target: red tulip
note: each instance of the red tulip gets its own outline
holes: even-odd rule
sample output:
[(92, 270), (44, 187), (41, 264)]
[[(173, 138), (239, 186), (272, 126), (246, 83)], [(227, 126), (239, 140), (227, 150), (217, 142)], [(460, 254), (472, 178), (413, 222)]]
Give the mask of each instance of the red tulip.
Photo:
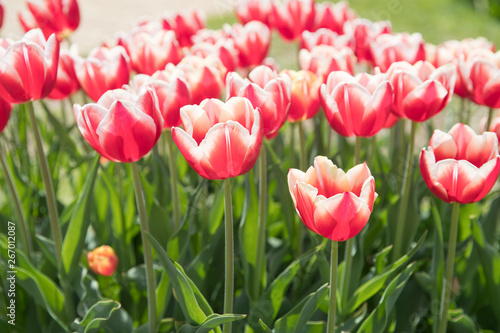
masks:
[(318, 113), (320, 105), (319, 96), (319, 88), (322, 82), (321, 78), (317, 77), (313, 72), (307, 71), (302, 71), (285, 70), (280, 73), (285, 74), (289, 76), (291, 80), (291, 97), (289, 113), (288, 112), (287, 121), (292, 122), (301, 121), (312, 118)]
[(189, 86), (185, 79), (177, 72), (174, 74), (167, 71), (158, 71), (151, 76), (140, 74), (134, 76), (127, 89), (137, 93), (144, 87), (149, 87), (155, 91), (159, 104), (159, 108), (164, 120), (164, 128), (169, 129), (174, 126), (181, 126), (180, 112), (180, 108), (190, 103), (191, 101)]
[(169, 30), (173, 30), (175, 33), (181, 47), (188, 47), (193, 44), (191, 40), (192, 36), (196, 34), (198, 30), (205, 28), (205, 18), (202, 12), (198, 10), (186, 10), (181, 12), (168, 13), (163, 16), (163, 28)]
[(226, 179), (247, 173), (254, 165), (259, 154), (262, 142), (262, 122), (259, 110), (253, 108), (251, 102), (244, 98), (234, 97), (224, 103), (216, 99), (206, 99), (199, 105), (189, 105), (181, 108), (181, 117), (184, 129), (177, 127), (172, 128), (172, 137), (190, 166), (200, 175), (209, 179)]
[(416, 62), (425, 60), (425, 53), (424, 42), (421, 35), (417, 33), (410, 35), (406, 33), (396, 34), (397, 35), (387, 34), (382, 34), (376, 37), (370, 44), (370, 50), (373, 60), (375, 66), (379, 67), (382, 72), (386, 72), (392, 63), (400, 61), (405, 61), (411, 64), (415, 64)]
[(295, 169), (290, 169), (288, 175), (289, 190), (297, 212), (304, 223), (310, 230), (322, 236), (335, 241), (344, 241), (357, 235), (367, 223), (373, 208), (373, 203), (377, 196), (375, 189), (375, 181), (366, 163), (360, 164), (345, 172), (337, 167), (327, 158), (323, 156), (317, 156), (314, 161), (314, 165), (305, 172)]
[(422, 122), (432, 117), (443, 109), (447, 105), (453, 94), (453, 89), (456, 76), (454, 64), (447, 64), (436, 69), (432, 64), (426, 61), (419, 61), (414, 65), (404, 62), (398, 62), (391, 65), (387, 73), (394, 90), (393, 112), (400, 117), (410, 119), (417, 122)]
[(301, 69), (305, 70), (309, 70), (313, 72), (317, 75), (322, 78), (323, 82), (326, 82), (329, 74), (334, 71), (343, 71), (353, 74), (353, 54), (350, 48), (344, 47), (339, 50), (331, 46), (324, 45), (320, 45), (313, 48), (310, 52), (305, 49), (301, 49), (299, 52), (299, 64)]
[(352, 38), (351, 44), (354, 46), (354, 53), (356, 56), (358, 62), (366, 62), (373, 65), (373, 58), (370, 47), (371, 42), (380, 35), (385, 34), (389, 34), (393, 31), (389, 21), (372, 22), (366, 19), (359, 18), (345, 23), (344, 29), (344, 33)]
[(149, 32), (142, 30), (135, 31), (124, 38), (119, 39), (119, 44), (124, 46), (130, 58), (132, 69), (138, 73), (150, 75), (159, 70), (163, 69), (169, 63), (177, 64), (182, 58), (183, 54), (174, 32), (161, 29), (154, 32)]
[(284, 123), (288, 114), (291, 96), (291, 83), (290, 78), (286, 75), (279, 75), (267, 66), (258, 66), (249, 73), (250, 80), (241, 78), (236, 72), (232, 72), (227, 75), (226, 84), (226, 100), (234, 96), (247, 97), (254, 107), (260, 109), (262, 113), (263, 125), (263, 132), (267, 139), (275, 137), (281, 127)]
[(133, 162), (137, 161), (149, 152), (159, 139), (163, 128), (163, 119), (158, 106), (158, 100), (153, 90), (149, 88), (141, 90), (137, 95), (123, 89), (117, 89), (108, 91), (95, 103), (82, 106), (75, 104), (73, 109), (78, 128), (89, 144), (100, 154), (113, 162)]
[(269, 28), (263, 23), (257, 21), (253, 21), (243, 26), (236, 24), (227, 29), (226, 32), (234, 41), (235, 46), (239, 54), (239, 67), (255, 66), (261, 64), (268, 52), (271, 39), (271, 34)]
[(59, 58), (57, 76), (54, 88), (48, 96), (48, 98), (59, 100), (66, 98), (74, 93), (79, 90), (80, 86), (78, 80), (76, 76), (74, 65), (74, 56), (68, 50), (61, 49)]
[(113, 249), (109, 246), (105, 245), (97, 248), (87, 253), (87, 261), (90, 269), (96, 274), (106, 276), (111, 276), (115, 271), (118, 264), (118, 258)]
[(500, 107), (500, 51), (495, 53), (488, 51), (482, 53), (472, 57), (468, 61), (470, 77), (472, 88), (470, 97), (476, 104), (487, 106), (491, 108), (496, 108)]
[(78, 28), (80, 21), (80, 17), (78, 4), (76, 0), (45, 0), (43, 4), (38, 4), (37, 2), (27, 1), (27, 5), (33, 19), (31, 19), (22, 14), (19, 14), (19, 19), (22, 26), (26, 32), (35, 28), (41, 28), (46, 39), (51, 35), (55, 33), (59, 41), (69, 36), (72, 32)]
[(269, 27), (271, 27), (272, 23), (272, 12), (273, 0), (245, 0), (243, 1), (239, 1), (235, 9), (236, 15), (241, 23), (245, 24), (251, 21), (258, 21), (263, 23)]
[[(191, 96), (191, 102), (196, 104), (207, 98), (219, 98), (222, 92), (226, 70), (220, 59), (216, 56), (210, 55), (204, 58), (197, 56), (191, 55), (183, 58), (180, 63), (175, 68), (185, 73), (185, 77), (190, 86)], [(170, 70), (171, 65), (166, 68)]]
[(130, 75), (130, 61), (125, 49), (121, 46), (115, 46), (111, 48), (99, 47), (92, 50), (86, 59), (78, 57), (75, 60), (75, 73), (82, 88), (89, 97), (96, 101), (107, 91), (120, 88), (129, 81)]
[(302, 32), (300, 48), (304, 48), (310, 51), (316, 46), (321, 45), (326, 45), (335, 47), (336, 49), (340, 49), (344, 47), (350, 47), (351, 40), (349, 36), (340, 34), (340, 35), (333, 31), (329, 29), (324, 28), (320, 28), (314, 32), (306, 31)]
[(340, 34), (344, 34), (344, 29), (343, 29), (345, 22), (354, 20), (356, 16), (355, 12), (350, 8), (347, 2), (341, 1), (334, 4), (329, 2), (319, 3), (315, 3), (315, 18), (313, 31), (314, 30), (325, 28)]
[(273, 4), (273, 25), (285, 40), (290, 41), (298, 39), (304, 30), (313, 30), (314, 26), (315, 11), (314, 0), (288, 0), (280, 5)]
[(228, 72), (236, 70), (239, 61), (238, 57), (239, 55), (238, 51), (235, 46), (233, 39), (221, 38), (214, 43), (208, 42), (197, 42), (192, 46), (190, 50), (193, 55), (205, 58), (211, 55), (218, 57)]
[(47, 96), (53, 88), (56, 81), (59, 55), (59, 42), (53, 34), (46, 41), (40, 29), (35, 29), (27, 32), (21, 40), (13, 43), (8, 40), (3, 39), (0, 43), (0, 78), (0, 96), (9, 102), (14, 103), (21, 103), (41, 99)]
[(4, 130), (9, 120), (11, 113), (12, 107), (11, 103), (8, 102), (1, 98), (0, 99), (0, 132), (1, 134)]
[(328, 78), (327, 84), (322, 84), (320, 92), (320, 99), (327, 118), (332, 128), (343, 136), (350, 136), (369, 137), (378, 133), (384, 126), (391, 112), (393, 96), (393, 90), (391, 85), (384, 74), (371, 75), (363, 73), (353, 77), (349, 74), (344, 72), (332, 72)]
[(423, 149), (420, 156), (420, 171), (425, 182), (433, 194), (447, 203), (456, 202), (464, 204), (478, 201), (488, 194), (495, 183), (500, 172), (500, 159), (498, 147), (498, 139), (494, 133), (488, 132), (478, 135), (469, 127), (463, 124), (457, 124), (447, 133), (435, 129), (427, 150)]

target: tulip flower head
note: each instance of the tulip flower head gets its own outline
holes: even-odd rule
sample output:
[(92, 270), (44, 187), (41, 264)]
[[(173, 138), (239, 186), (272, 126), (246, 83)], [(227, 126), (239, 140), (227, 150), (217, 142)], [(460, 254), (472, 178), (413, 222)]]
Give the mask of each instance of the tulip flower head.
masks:
[(353, 58), (354, 56), (352, 50), (348, 47), (343, 47), (340, 49), (336, 49), (335, 47), (326, 45), (320, 45), (315, 47), (310, 51), (302, 48), (299, 52), (299, 65), (301, 69), (311, 71), (323, 79), (323, 82), (326, 82), (329, 74), (334, 71), (344, 71), (353, 74)]
[(500, 160), (497, 135), (491, 132), (486, 132), (478, 136), (469, 126), (458, 123), (447, 133), (435, 129), (427, 150), (423, 148), (420, 157), (420, 171), (425, 182), (433, 194), (442, 200), (449, 203), (456, 202), (464, 204), (479, 201), (487, 195), (495, 183), (500, 173)]
[(90, 269), (96, 274), (106, 276), (111, 276), (115, 271), (118, 264), (118, 258), (115, 253), (113, 249), (109, 246), (103, 245), (87, 253), (87, 261)]
[(230, 38), (234, 40), (234, 43), (239, 55), (239, 67), (255, 66), (261, 64), (268, 52), (271, 40), (271, 33), (269, 28), (263, 23), (256, 21), (252, 21), (243, 26), (239, 24), (235, 24), (232, 26), (225, 25), (225, 34)]
[(344, 47), (350, 47), (351, 41), (350, 37), (348, 35), (338, 34), (330, 29), (324, 28), (320, 28), (314, 32), (306, 31), (302, 33), (300, 48), (304, 48), (310, 51), (316, 46), (321, 45), (326, 45), (335, 47), (336, 49), (340, 49)]
[(218, 57), (228, 72), (236, 70), (239, 63), (239, 53), (236, 47), (233, 39), (227, 38), (222, 38), (212, 42), (206, 41), (196, 42), (190, 49), (191, 54), (204, 58), (211, 56)]
[(352, 136), (369, 137), (375, 135), (384, 127), (391, 112), (393, 97), (393, 89), (385, 74), (370, 75), (365, 73), (361, 73), (354, 77), (347, 73), (343, 72), (332, 72), (329, 76), (326, 84), (322, 84), (320, 92), (320, 99), (327, 118), (332, 128), (343, 136)]
[(437, 114), (446, 106), (452, 97), (456, 76), (455, 66), (451, 64), (444, 65), (436, 69), (432, 64), (426, 61), (420, 61), (413, 65), (406, 62), (397, 62), (392, 64), (387, 72), (387, 75), (394, 89), (393, 113), (402, 118), (410, 119), (417, 122), (423, 122)]
[(14, 42), (4, 38), (0, 40), (0, 77), (0, 96), (9, 102), (14, 103), (23, 103), (44, 98), (51, 92), (56, 82), (59, 54), (59, 43), (55, 35), (51, 35), (46, 41), (40, 29), (35, 29), (27, 32), (20, 41)]
[(344, 33), (349, 36), (351, 36), (351, 43), (354, 47), (354, 53), (358, 62), (366, 62), (369, 64), (373, 64), (373, 57), (371, 52), (370, 45), (379, 35), (386, 34), (390, 34), (392, 31), (392, 27), (389, 21), (372, 22), (366, 19), (358, 18), (351, 21), (347, 21), (344, 27)]
[(273, 0), (243, 0), (239, 1), (235, 8), (236, 15), (241, 23), (244, 24), (248, 23), (251, 21), (258, 21), (263, 23), (269, 27), (271, 27), (272, 23), (272, 12)]
[(259, 154), (262, 142), (263, 128), (259, 109), (253, 107), (248, 99), (234, 96), (225, 103), (216, 99), (206, 99), (199, 105), (189, 105), (181, 108), (181, 118), (184, 129), (177, 127), (172, 128), (172, 137), (190, 166), (201, 176), (208, 179), (225, 179), (235, 177), (248, 172), (254, 165)]
[(356, 14), (349, 6), (347, 2), (341, 1), (334, 4), (329, 2), (319, 3), (315, 3), (315, 18), (313, 31), (314, 30), (325, 28), (339, 34), (344, 34), (344, 25), (347, 21), (351, 21), (356, 18)]
[(144, 88), (137, 94), (121, 89), (107, 91), (97, 102), (82, 106), (75, 104), (73, 110), (77, 125), (80, 131), (89, 144), (101, 155), (114, 162), (136, 162), (150, 151), (159, 139), (163, 128), (163, 119), (158, 104), (158, 99), (151, 88)]
[(205, 19), (204, 15), (201, 11), (197, 10), (183, 10), (185, 11), (174, 12), (165, 14), (162, 19), (163, 28), (167, 30), (171, 30), (175, 32), (176, 37), (181, 47), (188, 47), (193, 45), (192, 36), (196, 34), (199, 30), (205, 28)]
[(260, 109), (262, 113), (264, 135), (269, 139), (274, 138), (285, 121), (289, 111), (291, 96), (291, 81), (289, 76), (285, 75), (279, 75), (269, 67), (265, 66), (258, 66), (249, 73), (249, 79), (243, 79), (235, 72), (229, 73), (226, 80), (226, 100), (234, 96), (245, 97), (249, 99), (253, 106)]
[(279, 4), (273, 4), (273, 25), (278, 31), (284, 40), (292, 41), (300, 37), (303, 31), (309, 30), (313, 30), (314, 26), (315, 12), (315, 4), (313, 0), (287, 0), (286, 2)]
[(354, 237), (362, 230), (370, 217), (377, 194), (375, 190), (375, 181), (366, 163), (360, 164), (345, 172), (337, 167), (327, 158), (323, 156), (317, 156), (314, 161), (314, 165), (305, 172), (295, 169), (290, 169), (288, 175), (288, 185), (296, 210), (304, 224), (315, 233), (334, 241), (344, 241)]
[(469, 76), (472, 86), (470, 98), (477, 104), (487, 106), (491, 108), (500, 108), (500, 51), (495, 53), (491, 51), (487, 50), (471, 57), (468, 62), (470, 72)]
[(61, 49), (59, 58), (57, 76), (54, 88), (48, 96), (48, 98), (59, 100), (66, 98), (74, 93), (80, 89), (80, 85), (76, 76), (74, 65), (74, 55), (69, 51)]
[(280, 73), (290, 76), (291, 82), (291, 97), (289, 113), (288, 112), (287, 121), (292, 122), (301, 121), (312, 118), (318, 113), (320, 105), (319, 96), (319, 88), (322, 82), (321, 78), (317, 77), (313, 72), (307, 71), (302, 71), (285, 70)]
[(415, 64), (416, 62), (425, 60), (425, 44), (421, 35), (418, 32), (411, 35), (405, 33), (399, 34), (382, 34), (376, 37), (370, 44), (370, 50), (372, 57), (375, 66), (379, 67), (382, 72), (386, 72), (390, 66), (392, 64), (399, 61), (405, 61), (411, 64)]
[(45, 0), (42, 4), (32, 1), (27, 1), (27, 5), (32, 17), (30, 18), (23, 14), (19, 13), (19, 20), (23, 28), (26, 32), (32, 29), (40, 28), (47, 39), (50, 35), (55, 34), (59, 40), (61, 40), (69, 36), (72, 32), (78, 28), (80, 21), (80, 15), (77, 0)]

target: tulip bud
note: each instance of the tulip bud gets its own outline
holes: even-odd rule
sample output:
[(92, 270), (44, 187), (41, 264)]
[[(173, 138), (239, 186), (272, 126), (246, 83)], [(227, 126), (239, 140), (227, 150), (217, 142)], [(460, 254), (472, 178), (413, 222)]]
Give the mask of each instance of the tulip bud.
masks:
[(96, 274), (106, 276), (111, 276), (115, 271), (118, 264), (118, 258), (115, 253), (113, 249), (109, 246), (103, 245), (87, 253), (87, 258), (88, 264), (91, 270)]

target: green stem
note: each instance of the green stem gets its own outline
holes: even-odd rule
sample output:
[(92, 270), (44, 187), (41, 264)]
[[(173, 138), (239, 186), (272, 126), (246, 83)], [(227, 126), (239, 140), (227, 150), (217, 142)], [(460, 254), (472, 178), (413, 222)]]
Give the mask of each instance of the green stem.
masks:
[(256, 299), (258, 299), (260, 295), (261, 286), (265, 287), (262, 283), (266, 281), (262, 279), (263, 270), (266, 266), (265, 254), (266, 240), (267, 194), (267, 162), (265, 146), (262, 146), (259, 158), (259, 201), (258, 224), (257, 247), (257, 254), (255, 268), (254, 288)]
[(367, 162), (368, 166), (370, 166), (372, 165), (375, 154), (376, 144), (376, 135), (375, 135), (370, 138), (370, 146), (369, 153), (367, 158)]
[(486, 131), (489, 131), (490, 126), (492, 121), (494, 117), (494, 110), (495, 109), (491, 108), (489, 110), (487, 122), (486, 129)]
[(405, 164), (405, 169), (403, 179), (402, 193), (402, 197), (400, 202), (397, 222), (396, 227), (396, 231), (394, 243), (393, 261), (397, 260), (401, 255), (403, 241), (404, 235), (405, 223), (409, 201), (410, 192), (412, 176), (413, 172), (413, 165), (412, 161), (414, 146), (414, 142), (416, 131), (417, 123), (412, 121), (411, 126), (410, 141), (408, 146)]
[(337, 279), (338, 269), (338, 241), (331, 241), (331, 251), (330, 274), (330, 280), (329, 303), (329, 308), (327, 326), (327, 333), (335, 333), (336, 304)]
[(55, 254), (58, 267), (62, 267), (61, 251), (62, 247), (62, 239), (60, 226), (54, 189), (53, 188), (51, 175), (46, 157), (44, 151), (42, 143), (41, 135), (35, 115), (32, 102), (26, 102), (25, 106), (27, 110), (33, 130), (33, 132), (36, 148), (36, 152), (39, 162), (42, 179), (45, 188), (47, 207), (48, 207), (50, 224), (55, 246)]
[(305, 172), (307, 170), (307, 166), (308, 162), (307, 159), (306, 146), (305, 135), (303, 125), (303, 121), (299, 121), (301, 122), (298, 122), (299, 135), (300, 145), (300, 170), (301, 170)]
[(179, 195), (179, 191), (177, 179), (178, 175), (176, 162), (174, 150), (174, 143), (172, 137), (170, 129), (165, 134), (167, 145), (170, 173), (170, 181), (172, 197), (173, 215), (174, 226), (174, 230), (178, 230), (181, 224), (181, 211)]
[(146, 210), (146, 205), (142, 183), (138, 168), (136, 162), (130, 163), (133, 180), (136, 199), (139, 215), (141, 231), (141, 238), (143, 246), (144, 259), (146, 272), (148, 312), (148, 317), (149, 333), (156, 332), (156, 297), (155, 293), (156, 287), (155, 274), (154, 274), (152, 250), (146, 237), (145, 233), (149, 231), (149, 227)]
[(443, 289), (442, 299), (441, 301), (440, 320), (438, 332), (441, 333), (446, 333), (447, 324), (448, 312), (453, 284), (453, 277), (455, 258), (456, 245), (457, 239), (459, 217), (459, 213), (460, 203), (453, 203), (450, 232), (448, 247), (448, 252), (446, 264), (446, 272)]
[(355, 166), (361, 163), (361, 152), (362, 138), (360, 137), (356, 137), (355, 145), (354, 164)]
[(0, 162), (2, 170), (14, 207), (15, 213), (21, 228), (21, 235), (25, 249), (27, 257), (31, 262), (31, 254), (33, 250), (31, 238), (28, 224), (26, 220), (21, 201), (16, 187), (13, 180), (12, 175), (5, 159), (5, 153), (1, 144), (0, 145)]
[[(225, 283), (224, 304), (224, 308), (223, 310), (224, 314), (229, 314), (233, 313), (234, 283), (234, 252), (233, 229), (232, 203), (230, 178), (224, 180), (224, 198), (225, 220)], [(223, 333), (231, 333), (231, 323), (225, 323), (223, 329)]]

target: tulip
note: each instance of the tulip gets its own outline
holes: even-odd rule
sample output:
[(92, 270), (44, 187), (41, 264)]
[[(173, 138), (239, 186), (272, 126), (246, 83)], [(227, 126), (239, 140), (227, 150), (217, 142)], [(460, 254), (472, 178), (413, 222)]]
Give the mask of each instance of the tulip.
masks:
[(2, 0), (0, 0), (0, 29), (3, 25), (4, 15), (5, 14), (4, 11), (4, 1)]
[(486, 132), (478, 136), (469, 126), (462, 124), (457, 124), (447, 133), (435, 129), (427, 150), (423, 149), (420, 155), (420, 169), (425, 182), (433, 194), (445, 202), (471, 203), (481, 200), (492, 188), (500, 172), (500, 158), (498, 148), (498, 140), (494, 132)]
[(106, 276), (111, 276), (115, 271), (118, 264), (118, 258), (116, 255), (114, 250), (109, 246), (103, 245), (87, 253), (87, 261), (90, 269), (96, 274)]
[(56, 81), (59, 55), (59, 43), (53, 34), (46, 41), (40, 29), (35, 29), (27, 32), (20, 41), (14, 42), (4, 39), (0, 43), (0, 71), (2, 74), (0, 77), (0, 96), (10, 103), (23, 103), (44, 98), (50, 93), (53, 88)]
[(426, 61), (419, 61), (414, 65), (404, 62), (398, 62), (391, 65), (387, 73), (394, 90), (393, 112), (400, 117), (410, 119), (416, 122), (421, 122), (425, 121), (444, 109), (450, 100), (453, 94), (453, 90), (456, 76), (455, 69), (453, 64), (447, 64), (436, 69), (432, 64)]
[(384, 126), (391, 112), (393, 96), (393, 90), (391, 85), (384, 74), (371, 75), (363, 73), (354, 77), (347, 73), (343, 72), (332, 72), (328, 78), (327, 84), (322, 84), (320, 92), (320, 99), (327, 118), (332, 128), (343, 136), (369, 137), (378, 133)]
[[(185, 75), (186, 80), (189, 84), (191, 92), (191, 102), (195, 104), (199, 103), (207, 98), (217, 98), (221, 95), (224, 84), (224, 80), (226, 73), (226, 69), (219, 58), (217, 56), (211, 55), (204, 58), (197, 56), (191, 55), (183, 58), (180, 63), (176, 67), (176, 69), (182, 71)], [(172, 66), (167, 66), (166, 70), (171, 70)]]
[(490, 51), (486, 51), (469, 59), (470, 77), (472, 88), (472, 92), (471, 99), (477, 104), (487, 106), (491, 108), (500, 108), (500, 52), (494, 53)]
[(304, 70), (309, 70), (313, 72), (317, 75), (322, 78), (323, 82), (326, 82), (329, 74), (334, 71), (344, 71), (353, 74), (353, 54), (350, 48), (344, 47), (339, 50), (331, 46), (323, 45), (315, 46), (310, 52), (303, 48), (299, 52), (299, 67)]
[(86, 59), (79, 57), (75, 57), (75, 73), (82, 88), (89, 97), (97, 102), (105, 92), (109, 90), (120, 88), (129, 81), (130, 73), (130, 61), (125, 49), (121, 46), (115, 46), (111, 48), (99, 47), (92, 50)]
[(226, 100), (234, 96), (247, 97), (255, 108), (259, 108), (262, 113), (263, 125), (263, 132), (266, 138), (270, 139), (276, 136), (279, 130), (284, 123), (288, 114), (291, 96), (291, 82), (289, 77), (285, 75), (279, 75), (267, 66), (258, 66), (248, 74), (250, 80), (241, 78), (235, 71), (228, 74), (226, 82)]
[(345, 22), (354, 20), (356, 16), (355, 12), (350, 8), (347, 2), (341, 1), (334, 4), (329, 2), (319, 3), (315, 3), (315, 17), (314, 26), (313, 30), (317, 30), (323, 28), (330, 30), (339, 34), (344, 34), (344, 26)]
[(284, 39), (288, 41), (293, 41), (300, 37), (303, 31), (309, 30), (313, 30), (314, 26), (315, 11), (314, 0), (288, 0), (280, 5), (273, 4), (273, 25)]
[(89, 144), (100, 154), (113, 162), (133, 162), (137, 161), (149, 152), (159, 139), (163, 128), (163, 119), (158, 106), (158, 100), (153, 90), (149, 88), (141, 91), (136, 95), (123, 89), (108, 90), (96, 103), (87, 104), (83, 106), (76, 104), (73, 110), (77, 125), (80, 131)]
[(181, 47), (188, 47), (193, 45), (192, 40), (192, 36), (196, 34), (198, 30), (205, 28), (205, 18), (202, 12), (198, 10), (186, 10), (181, 12), (168, 13), (164, 15), (162, 21), (164, 29), (174, 31), (178, 41)]
[(190, 95), (189, 86), (185, 79), (177, 73), (173, 74), (166, 71), (159, 71), (150, 76), (142, 74), (135, 75), (127, 89), (137, 93), (144, 87), (150, 87), (155, 93), (158, 98), (159, 108), (164, 120), (163, 125), (164, 129), (169, 129), (174, 126), (181, 126), (180, 112), (180, 108), (190, 103), (191, 98)]
[(271, 34), (269, 28), (264, 24), (257, 21), (249, 22), (244, 26), (237, 24), (233, 25), (227, 32), (234, 41), (235, 46), (239, 54), (239, 66), (242, 67), (253, 66), (261, 64), (268, 52), (271, 39)]
[(48, 96), (48, 98), (59, 100), (66, 98), (74, 93), (79, 90), (80, 86), (78, 80), (76, 76), (74, 65), (74, 56), (69, 51), (65, 50), (61, 50), (59, 59), (58, 66), (57, 76), (54, 88)]
[(258, 21), (263, 23), (269, 27), (272, 25), (272, 20), (273, 0), (242, 0), (244, 1), (239, 1), (235, 8), (235, 12), (237, 17), (242, 24), (246, 24), (252, 21)]
[(352, 38), (351, 44), (354, 46), (354, 52), (358, 62), (366, 62), (373, 65), (373, 58), (370, 47), (371, 42), (380, 35), (385, 34), (390, 34), (392, 31), (392, 27), (389, 21), (372, 22), (366, 19), (357, 18), (352, 21), (345, 22), (344, 33)]
[(335, 47), (336, 49), (340, 49), (344, 47), (350, 47), (351, 40), (350, 40), (349, 36), (340, 34), (340, 35), (333, 31), (329, 29), (324, 28), (320, 28), (314, 32), (306, 31), (302, 33), (300, 48), (304, 48), (310, 51), (316, 46), (321, 45), (326, 45)]
[(226, 70), (228, 72), (236, 70), (237, 66), (239, 62), (239, 55), (238, 51), (235, 46), (234, 40), (227, 38), (221, 38), (214, 42), (203, 42), (205, 41), (198, 42), (193, 45), (190, 50), (193, 55), (205, 58), (211, 55), (213, 55), (219, 58)]
[(322, 236), (335, 241), (344, 241), (357, 235), (366, 224), (372, 211), (374, 201), (377, 196), (375, 189), (375, 181), (366, 163), (360, 164), (345, 172), (337, 167), (327, 158), (323, 156), (317, 156), (314, 161), (314, 166), (309, 168), (305, 173), (297, 169), (290, 169), (288, 176), (289, 190), (297, 212), (305, 225), (312, 231)]
[(302, 71), (285, 70), (280, 72), (289, 76), (291, 80), (291, 96), (289, 114), (288, 112), (287, 121), (292, 122), (302, 121), (313, 117), (318, 113), (320, 105), (319, 96), (319, 88), (322, 82), (320, 78), (316, 76), (313, 72), (307, 71)]
[(0, 135), (4, 130), (9, 120), (11, 113), (12, 109), (12, 105), (8, 102), (1, 98), (0, 99)]
[(246, 173), (253, 167), (259, 154), (262, 142), (263, 129), (261, 116), (258, 108), (255, 109), (247, 98), (234, 97), (224, 103), (216, 99), (206, 99), (199, 105), (189, 105), (181, 108), (181, 118), (184, 129), (177, 127), (172, 128), (172, 137), (190, 166), (204, 178), (213, 179), (227, 179)]
[(379, 67), (382, 72), (386, 72), (392, 63), (400, 61), (405, 61), (411, 64), (415, 64), (416, 62), (425, 60), (425, 53), (424, 42), (421, 35), (417, 33), (410, 35), (406, 33), (396, 34), (397, 35), (387, 34), (382, 34), (376, 37), (370, 44), (370, 50), (372, 57), (375, 66)]
[(42, 5), (32, 1), (27, 1), (28, 8), (32, 16), (32, 20), (24, 15), (19, 13), (19, 20), (23, 28), (26, 32), (35, 28), (40, 28), (47, 39), (50, 35), (55, 34), (59, 40), (66, 39), (72, 32), (78, 28), (80, 21), (80, 16), (78, 4), (76, 0), (45, 0)]
[(134, 31), (124, 38), (119, 38), (119, 45), (123, 45), (129, 56), (132, 67), (137, 73), (150, 75), (159, 70), (164, 69), (169, 62), (175, 65), (182, 59), (183, 54), (174, 32), (161, 29), (156, 31), (150, 32), (143, 30)]

